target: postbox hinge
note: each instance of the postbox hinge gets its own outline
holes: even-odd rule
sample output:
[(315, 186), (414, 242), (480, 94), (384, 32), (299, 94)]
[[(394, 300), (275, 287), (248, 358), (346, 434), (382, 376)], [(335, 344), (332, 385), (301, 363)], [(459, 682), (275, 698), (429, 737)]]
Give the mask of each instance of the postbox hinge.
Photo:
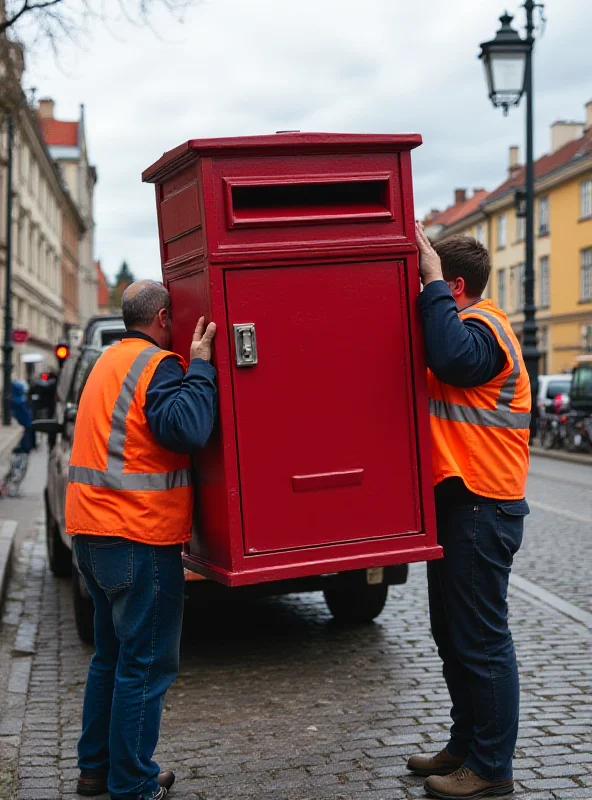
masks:
[(254, 366), (258, 363), (258, 359), (255, 327), (255, 323), (247, 323), (243, 324), (233, 324), (236, 355), (236, 363), (238, 367)]

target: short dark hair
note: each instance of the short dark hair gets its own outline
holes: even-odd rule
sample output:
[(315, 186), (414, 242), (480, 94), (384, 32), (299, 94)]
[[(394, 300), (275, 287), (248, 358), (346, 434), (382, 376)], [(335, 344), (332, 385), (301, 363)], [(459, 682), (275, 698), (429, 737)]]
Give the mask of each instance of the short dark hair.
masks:
[[(170, 314), (171, 302), (169, 293), (162, 283), (155, 281), (145, 280), (140, 287), (133, 284), (124, 291), (122, 298), (122, 314), (124, 323), (127, 330), (131, 330), (151, 325), (161, 309), (166, 309)], [(129, 291), (133, 286), (133, 292)]]
[(452, 281), (459, 277), (465, 280), (466, 294), (471, 297), (480, 297), (488, 282), (491, 271), (491, 265), (489, 253), (486, 247), (472, 237), (464, 235), (453, 235), (435, 244), (434, 248), (441, 260), (443, 274), (446, 281)]

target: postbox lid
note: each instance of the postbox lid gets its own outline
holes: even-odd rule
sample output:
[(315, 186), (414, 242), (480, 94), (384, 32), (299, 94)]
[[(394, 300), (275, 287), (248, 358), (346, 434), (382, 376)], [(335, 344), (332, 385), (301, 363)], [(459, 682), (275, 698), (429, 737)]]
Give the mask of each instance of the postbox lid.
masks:
[(161, 176), (177, 169), (197, 156), (234, 155), (255, 155), (308, 154), (328, 152), (334, 153), (345, 152), (395, 152), (412, 150), (422, 144), (421, 134), (367, 134), (303, 132), (285, 132), (276, 134), (255, 136), (201, 139), (192, 139), (169, 151), (143, 172), (142, 177), (143, 182), (157, 182)]

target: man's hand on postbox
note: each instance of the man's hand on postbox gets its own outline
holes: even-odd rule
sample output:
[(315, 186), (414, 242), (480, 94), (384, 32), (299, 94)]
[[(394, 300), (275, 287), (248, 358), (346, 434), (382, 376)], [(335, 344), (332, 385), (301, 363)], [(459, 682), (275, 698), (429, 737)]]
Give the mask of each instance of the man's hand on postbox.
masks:
[(421, 280), (424, 286), (436, 280), (444, 280), (442, 271), (441, 262), (439, 257), (429, 241), (420, 222), (416, 222), (416, 240), (419, 251), (419, 264)]
[(212, 343), (216, 333), (217, 328), (215, 323), (210, 322), (205, 329), (205, 317), (201, 316), (196, 327), (190, 349), (190, 359), (202, 359), (210, 362), (212, 353)]

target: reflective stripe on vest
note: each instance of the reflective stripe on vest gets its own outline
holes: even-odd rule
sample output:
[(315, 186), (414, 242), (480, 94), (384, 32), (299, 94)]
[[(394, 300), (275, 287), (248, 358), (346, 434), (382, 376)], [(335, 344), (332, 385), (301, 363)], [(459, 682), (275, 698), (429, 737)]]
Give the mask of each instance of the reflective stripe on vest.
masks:
[(484, 310), (472, 307), (469, 314), (480, 316), (488, 320), (495, 328), (500, 337), (509, 350), (513, 363), (512, 370), (501, 388), (495, 409), (486, 409), (458, 404), (430, 398), (429, 405), (430, 414), (439, 418), (457, 422), (463, 422), (486, 427), (492, 427), (516, 429), (528, 429), (530, 425), (531, 414), (527, 412), (514, 412), (510, 406), (515, 396), (520, 370), (520, 365), (514, 345), (501, 323), (491, 314)]
[(116, 490), (135, 491), (160, 491), (189, 486), (191, 482), (190, 470), (185, 469), (164, 473), (124, 473), (124, 450), (126, 434), (126, 421), (140, 376), (152, 357), (159, 352), (158, 348), (152, 346), (143, 350), (135, 359), (125, 378), (115, 405), (111, 421), (111, 428), (107, 447), (108, 453), (107, 467), (104, 471), (93, 468), (76, 466), (69, 466), (69, 482)]

